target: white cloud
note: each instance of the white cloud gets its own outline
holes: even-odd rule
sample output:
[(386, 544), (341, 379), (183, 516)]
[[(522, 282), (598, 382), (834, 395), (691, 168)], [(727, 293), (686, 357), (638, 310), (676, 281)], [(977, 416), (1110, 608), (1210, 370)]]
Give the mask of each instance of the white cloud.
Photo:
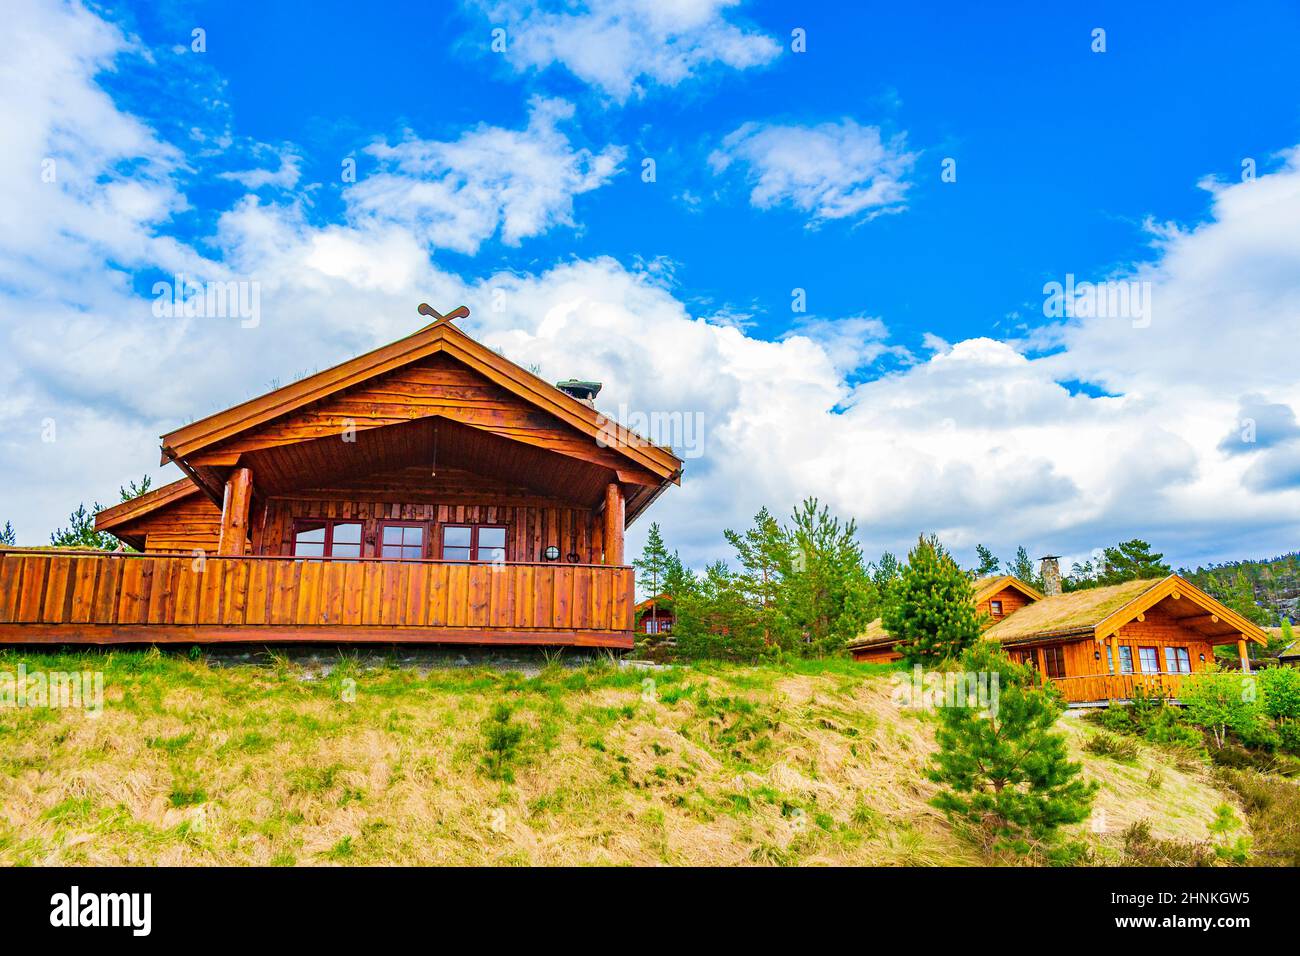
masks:
[(509, 246), (560, 225), (573, 226), (573, 198), (610, 182), (627, 155), (624, 147), (608, 146), (598, 153), (573, 147), (557, 125), (573, 117), (573, 105), (562, 100), (534, 98), (526, 128), (518, 132), (482, 124), (451, 143), (409, 138), (398, 144), (376, 143), (366, 150), (380, 161), (382, 171), (365, 176), (345, 193), (351, 218), (363, 224), (398, 224), (409, 228), (429, 245), (471, 254), (498, 232)]
[(744, 69), (765, 65), (780, 55), (780, 47), (772, 38), (728, 21), (727, 10), (740, 5), (740, 0), (590, 0), (580, 5), (528, 0), (479, 0), (474, 4), (485, 13), (493, 25), (507, 30), (506, 60), (517, 70), (544, 69), (559, 63), (580, 80), (601, 90), (606, 96), (621, 103), (633, 96), (643, 96), (651, 84), (672, 88), (714, 66)]
[(727, 136), (708, 159), (716, 175), (736, 164), (743, 166), (745, 179), (751, 185), (750, 202), (757, 208), (768, 209), (785, 204), (810, 214), (812, 226), (826, 220), (860, 217), (867, 219), (902, 210), (909, 183), (905, 180), (917, 156), (905, 150), (905, 138), (901, 133), (884, 142), (879, 127), (860, 125), (847, 117), (839, 122), (811, 126), (746, 123)]
[(236, 182), (250, 190), (257, 190), (268, 186), (288, 190), (296, 186), (301, 176), (301, 158), (295, 150), (289, 148), (273, 151), (264, 145), (255, 151), (261, 153), (273, 152), (277, 160), (277, 169), (257, 168), (240, 171), (229, 171), (219, 174), (219, 178)]
[[(1219, 446), (1246, 409), (1268, 409), (1269, 422), (1290, 422), (1278, 406), (1300, 409), (1300, 387), (1289, 367), (1300, 308), (1300, 152), (1254, 183), (1212, 187), (1210, 217), (1197, 227), (1161, 231), (1156, 262), (1136, 273), (1152, 282), (1152, 324), (1081, 318), (1049, 330), (1062, 350), (1036, 358), (1020, 344), (984, 339), (927, 342), (933, 354), (865, 382), (859, 373), (896, 347), (880, 317), (812, 318), (778, 341), (763, 340), (738, 312), (699, 319), (679, 300), (668, 264), (654, 260), (638, 270), (605, 258), (467, 279), (429, 261), (427, 222), (356, 214), (346, 223), (316, 226), (294, 202), (245, 197), (222, 215), (210, 244), (219, 265), (165, 234), (166, 216), (186, 203), (169, 181), (176, 157), (142, 125), (104, 98), (93, 77), (130, 43), (81, 10), (22, 6), (9, 18), (19, 35), (54, 36), (20, 95), (0, 83), (3, 107), (16, 120), (0, 144), (7, 229), (0, 231), (0, 315), (10, 362), (0, 412), (0, 518), (15, 521), (21, 543), (40, 543), (79, 500), (110, 502), (118, 485), (154, 466), (160, 432), (408, 333), (423, 323), (414, 304), (471, 305), (467, 330), (551, 379), (573, 376), (603, 380), (605, 410), (700, 412), (706, 425), (703, 457), (689, 459), (683, 486), (664, 495), (653, 509), (672, 545), (697, 564), (726, 553), (719, 529), (742, 524), (764, 503), (780, 513), (810, 493), (858, 521), (868, 553), (905, 546), (918, 532), (934, 530), (967, 554), (981, 540), (1006, 555), (1019, 543), (1072, 556), (1135, 534), (1185, 560), (1273, 553), (1294, 543), (1300, 527), (1294, 435), (1232, 454)], [(157, 319), (111, 262), (259, 277), (262, 284), (262, 323), (249, 330), (230, 320)], [(521, 237), (557, 212), (542, 183), (543, 199), (496, 195)], [(54, 141), (78, 178), (45, 192), (35, 174)], [(1101, 383), (1117, 397), (1093, 398), (1057, 384), (1074, 379)], [(479, 161), (434, 148), (434, 163), (476, 170)], [(40, 441), (45, 418), (57, 423), (57, 442)]]

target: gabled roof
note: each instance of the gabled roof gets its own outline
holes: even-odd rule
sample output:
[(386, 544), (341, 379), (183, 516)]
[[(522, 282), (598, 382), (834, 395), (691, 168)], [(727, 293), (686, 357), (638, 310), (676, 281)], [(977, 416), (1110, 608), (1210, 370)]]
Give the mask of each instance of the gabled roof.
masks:
[(1004, 590), (1010, 588), (1018, 591), (1032, 602), (1043, 600), (1044, 595), (1020, 579), (1012, 575), (996, 575), (977, 579), (972, 585), (975, 603), (978, 604)]
[(1222, 643), (1244, 637), (1262, 644), (1267, 641), (1263, 630), (1175, 573), (1165, 578), (1129, 581), (1116, 585), (1052, 595), (1019, 610), (988, 630), (984, 637), (1006, 644), (1022, 643), (1062, 637), (1090, 637), (1102, 642), (1131, 621), (1144, 619), (1145, 612), (1165, 600), (1185, 602), (1194, 612), (1177, 617), (1190, 623), (1212, 643)]
[(189, 478), (185, 477), (130, 500), (100, 511), (95, 516), (95, 530), (100, 531), (110, 531), (191, 495), (199, 493), (201, 489)]
[(341, 364), (212, 415), (162, 436), (162, 462), (182, 461), (202, 451), (343, 390), (441, 352), (455, 358), (513, 394), (571, 426), (667, 482), (679, 482), (683, 463), (668, 449), (657, 446), (468, 336), (449, 320), (470, 314), (463, 306), (409, 336)]
[(666, 603), (671, 606), (673, 599), (670, 595), (664, 594), (660, 594), (651, 598), (647, 598), (635, 605), (634, 610), (637, 614), (644, 610), (648, 610), (653, 602), (658, 606), (662, 603)]

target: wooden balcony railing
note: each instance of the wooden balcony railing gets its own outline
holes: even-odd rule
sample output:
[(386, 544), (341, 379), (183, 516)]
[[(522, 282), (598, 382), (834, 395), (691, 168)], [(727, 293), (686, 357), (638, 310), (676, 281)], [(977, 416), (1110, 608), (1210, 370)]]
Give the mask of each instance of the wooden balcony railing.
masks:
[(634, 618), (633, 573), (630, 567), (577, 564), (315, 559), (252, 556), (196, 558), (192, 555), (0, 550), (0, 642), (96, 643), (226, 641), (411, 641), (632, 647)]
[(1161, 696), (1176, 698), (1181, 687), (1182, 679), (1191, 675), (1166, 673), (1150, 674), (1107, 674), (1053, 678), (1052, 682), (1070, 703), (1088, 703), (1111, 700), (1130, 700), (1142, 690), (1148, 697)]

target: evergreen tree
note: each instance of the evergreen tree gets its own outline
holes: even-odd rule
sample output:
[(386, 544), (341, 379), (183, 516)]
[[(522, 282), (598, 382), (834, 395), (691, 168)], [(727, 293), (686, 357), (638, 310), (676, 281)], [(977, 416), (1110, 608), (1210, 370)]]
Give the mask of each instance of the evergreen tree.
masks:
[(976, 545), (978, 563), (974, 573), (976, 578), (996, 575), (1000, 573), (1001, 563), (991, 550), (981, 544)]
[(678, 654), (687, 659), (718, 659), (744, 661), (756, 661), (768, 648), (764, 637), (762, 614), (746, 593), (737, 575), (732, 573), (725, 562), (719, 561), (709, 566), (694, 587), (675, 600), (676, 623), (674, 629)]
[(1021, 545), (1017, 550), (1014, 560), (1008, 562), (1008, 573), (1041, 591), (1043, 584), (1041, 575), (1037, 573), (1025, 547)]
[(0, 532), (0, 545), (8, 546), (12, 547), (16, 546), (16, 533), (11, 523), (6, 521), (4, 527)]
[(652, 615), (656, 613), (658, 600), (667, 571), (670, 557), (664, 544), (658, 524), (652, 523), (640, 558), (634, 559), (633, 564), (637, 571), (636, 584), (651, 601), (650, 610)]
[[(1253, 586), (1243, 571), (1239, 570), (1232, 576), (1231, 583), (1220, 591), (1219, 599), (1226, 605), (1252, 622), (1261, 626), (1269, 623), (1271, 615), (1257, 603)], [(1265, 650), (1252, 642), (1251, 646), (1252, 652)]]
[(1081, 764), (1069, 762), (1065, 734), (1052, 731), (1065, 706), (1053, 688), (1041, 685), (1029, 668), (1013, 663), (998, 646), (982, 640), (965, 652), (961, 664), (967, 673), (998, 675), (996, 706), (983, 713), (976, 702), (950, 702), (938, 709), (937, 750), (927, 775), (944, 788), (932, 802), (952, 818), (971, 824), (1000, 844), (1026, 852), (1032, 841), (1052, 841), (1059, 827), (1086, 819), (1098, 785), (1080, 779)]
[[(59, 529), (51, 535), (51, 545), (62, 547), (111, 551), (117, 547), (118, 541), (114, 536), (105, 532), (97, 532), (94, 528), (94, 513), (88, 513), (83, 503), (69, 516), (69, 527)], [(102, 506), (96, 503), (95, 512), (102, 510)]]
[(970, 579), (942, 547), (934, 536), (920, 538), (916, 547), (912, 550), (882, 614), (882, 623), (887, 633), (898, 642), (900, 651), (909, 664), (935, 665), (946, 659), (955, 658), (980, 639), (981, 621), (975, 610)]
[(665, 594), (674, 602), (679, 597), (693, 592), (697, 586), (696, 574), (684, 565), (678, 553), (674, 551), (667, 559), (665, 566), (663, 589)]
[(147, 493), (151, 490), (152, 482), (152, 478), (146, 473), (139, 482), (132, 481), (126, 486), (120, 487), (120, 496), (122, 502), (130, 501)]
[(765, 506), (755, 515), (753, 526), (742, 534), (730, 529), (723, 530), (724, 537), (735, 550), (743, 571), (736, 577), (736, 583), (758, 604), (764, 609), (764, 615), (768, 616), (781, 587), (780, 568), (787, 563), (787, 543), (778, 523)]
[(901, 564), (893, 552), (885, 551), (877, 562), (868, 568), (872, 584), (873, 600), (868, 617), (873, 620), (883, 614), (883, 609), (888, 603), (901, 574)]
[(1132, 539), (1104, 549), (1097, 580), (1100, 586), (1114, 585), (1132, 580), (1165, 577), (1171, 573), (1171, 567), (1163, 562), (1164, 554), (1151, 552), (1150, 544), (1140, 539)]
[(843, 523), (811, 496), (792, 514), (792, 524), (782, 530), (783, 546), (776, 549), (780, 585), (776, 605), (781, 634), (787, 644), (791, 641), (804, 652), (823, 653), (841, 650), (846, 642), (859, 634), (869, 621), (872, 608), (872, 586), (856, 535), (856, 526), (853, 520)]

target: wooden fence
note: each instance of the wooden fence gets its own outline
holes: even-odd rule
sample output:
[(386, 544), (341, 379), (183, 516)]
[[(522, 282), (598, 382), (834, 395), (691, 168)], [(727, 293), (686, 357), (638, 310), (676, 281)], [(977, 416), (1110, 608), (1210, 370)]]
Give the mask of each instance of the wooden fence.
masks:
[(114, 642), (334, 640), (570, 644), (631, 648), (634, 619), (633, 572), (629, 567), (574, 564), (315, 559), (246, 556), (240, 557), (0, 550), (0, 642)]

